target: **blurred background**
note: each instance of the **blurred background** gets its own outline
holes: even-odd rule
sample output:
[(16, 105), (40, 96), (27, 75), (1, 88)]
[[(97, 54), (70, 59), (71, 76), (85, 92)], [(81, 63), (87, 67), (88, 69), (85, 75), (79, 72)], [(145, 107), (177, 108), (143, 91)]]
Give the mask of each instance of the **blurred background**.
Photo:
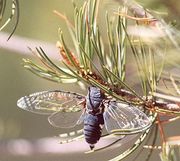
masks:
[[(63, 20), (56, 16), (53, 12), (54, 9), (66, 14), (73, 21), (73, 8), (71, 0), (55, 0), (51, 1), (37, 0), (33, 0), (29, 1), (19, 0), (20, 8), (20, 18), (18, 26), (14, 36), (7, 42), (8, 35), (11, 31), (13, 25), (12, 21), (0, 35), (0, 161), (29, 161), (27, 160), (36, 161), (71, 161), (69, 160), (78, 161), (93, 160), (104, 161), (121, 152), (120, 150), (116, 148), (103, 152), (91, 155), (84, 154), (84, 152), (74, 152), (68, 151), (69, 146), (70, 148), (77, 147), (73, 144), (70, 144), (64, 147), (58, 144), (58, 139), (52, 140), (53, 144), (48, 146), (50, 149), (56, 146), (58, 152), (57, 148), (63, 148), (63, 153), (60, 149), (60, 153), (39, 153), (35, 157), (31, 150), (36, 140), (48, 137), (56, 136), (65, 131), (62, 129), (57, 129), (52, 127), (48, 124), (47, 117), (27, 112), (17, 108), (16, 103), (18, 99), (22, 96), (39, 91), (46, 90), (58, 89), (77, 92), (81, 93), (85, 93), (85, 91), (80, 91), (78, 86), (66, 84), (58, 84), (45, 80), (34, 75), (22, 67), (22, 58), (28, 58), (35, 59), (31, 54), (27, 47), (34, 48), (40, 46), (47, 52), (49, 56), (58, 59), (58, 51), (56, 47), (56, 42), (58, 39), (58, 30), (59, 26), (63, 30), (66, 41), (68, 41), (71, 47), (71, 43), (66, 25)], [(168, 15), (162, 15), (166, 21), (177, 21), (177, 27), (179, 27), (180, 7), (180, 1), (170, 0), (169, 1), (163, 0), (154, 0), (146, 1), (140, 0), (139, 3), (146, 7), (156, 11), (168, 13)], [(99, 22), (101, 28), (105, 24), (104, 17), (105, 10), (113, 10), (114, 7), (117, 7), (117, 3), (111, 0), (103, 0), (100, 9), (100, 15)], [(178, 135), (180, 131), (178, 131), (175, 122), (171, 124), (167, 125), (167, 135)], [(157, 150), (151, 159), (160, 160)], [(11, 6), (11, 1), (9, 0), (8, 3), (7, 16), (10, 12)], [(125, 160), (130, 160), (134, 157), (131, 156)], [(82, 142), (78, 145), (86, 146)], [(16, 139), (20, 139), (19, 142), (15, 142)], [(83, 0), (78, 1), (81, 5)]]

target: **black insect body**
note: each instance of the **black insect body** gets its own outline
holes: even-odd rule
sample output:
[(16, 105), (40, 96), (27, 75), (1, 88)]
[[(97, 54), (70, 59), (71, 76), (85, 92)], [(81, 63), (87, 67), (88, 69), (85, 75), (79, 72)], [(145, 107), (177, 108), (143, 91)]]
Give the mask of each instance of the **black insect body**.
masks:
[(67, 128), (73, 127), (82, 123), (84, 124), (84, 136), (86, 141), (89, 145), (92, 150), (95, 145), (101, 137), (102, 125), (104, 125), (108, 133), (116, 133), (124, 135), (127, 134), (132, 134), (145, 131), (146, 129), (150, 127), (152, 123), (145, 113), (141, 111), (138, 107), (127, 104), (123, 102), (113, 101), (115, 100), (107, 99), (106, 95), (98, 88), (92, 86), (88, 88), (88, 92), (87, 97), (76, 93), (61, 91), (60, 90), (39, 92), (23, 97), (18, 100), (17, 104), (20, 108), (36, 113), (41, 114), (45, 114), (50, 115), (48, 118), (49, 123), (55, 127)]
[(86, 142), (89, 144), (91, 149), (95, 148), (94, 147), (94, 143), (95, 145), (100, 138), (101, 136), (102, 125), (104, 125), (104, 121), (103, 114), (104, 108), (103, 101), (105, 98), (105, 97), (104, 93), (101, 92), (99, 88), (94, 87), (90, 87), (88, 93), (88, 94), (86, 97), (86, 113), (87, 113), (85, 117), (84, 118), (84, 134)]

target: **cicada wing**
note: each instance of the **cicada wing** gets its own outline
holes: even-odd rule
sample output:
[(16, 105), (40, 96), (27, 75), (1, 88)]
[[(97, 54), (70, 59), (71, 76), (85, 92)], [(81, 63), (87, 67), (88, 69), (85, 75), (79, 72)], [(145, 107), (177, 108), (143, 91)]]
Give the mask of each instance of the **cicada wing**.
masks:
[(105, 126), (106, 128), (109, 133), (128, 134), (132, 134), (144, 131), (145, 130), (151, 126), (151, 121), (146, 114), (136, 107), (131, 105), (119, 102), (111, 101), (106, 106), (105, 111), (103, 115), (104, 117)]
[[(51, 125), (55, 127), (65, 128), (69, 128), (74, 127), (77, 125), (81, 124), (83, 122), (85, 113), (85, 108), (83, 112), (82, 111), (72, 112), (71, 113), (67, 112), (60, 112), (62, 111), (54, 113), (48, 117), (48, 120)], [(75, 107), (78, 108), (80, 107)]]
[(82, 110), (83, 106), (82, 103), (80, 106), (80, 104), (84, 99), (85, 101), (85, 96), (80, 95), (75, 93), (60, 91), (61, 90), (57, 90), (53, 91), (47, 91), (39, 92), (20, 98), (17, 102), (17, 106), (25, 110), (36, 113), (43, 114), (51, 114), (57, 112), (77, 112)]

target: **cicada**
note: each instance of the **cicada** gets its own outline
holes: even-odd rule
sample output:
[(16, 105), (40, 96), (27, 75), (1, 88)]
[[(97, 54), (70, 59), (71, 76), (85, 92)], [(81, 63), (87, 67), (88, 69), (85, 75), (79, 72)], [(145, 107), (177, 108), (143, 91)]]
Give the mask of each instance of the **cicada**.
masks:
[(104, 92), (97, 87), (93, 86), (88, 87), (88, 92), (87, 96), (75, 93), (58, 90), (50, 91), (45, 91), (36, 93), (20, 98), (17, 103), (18, 107), (28, 111), (40, 114), (45, 114), (49, 115), (48, 120), (51, 125), (55, 127), (67, 128), (73, 127), (82, 123), (84, 124), (84, 137), (90, 148), (92, 150), (100, 138), (102, 133), (102, 129), (103, 125), (104, 125), (108, 133), (116, 133), (124, 135), (127, 134), (133, 134), (145, 131), (147, 129), (151, 126), (152, 122), (146, 114), (137, 107), (121, 102), (108, 98)]

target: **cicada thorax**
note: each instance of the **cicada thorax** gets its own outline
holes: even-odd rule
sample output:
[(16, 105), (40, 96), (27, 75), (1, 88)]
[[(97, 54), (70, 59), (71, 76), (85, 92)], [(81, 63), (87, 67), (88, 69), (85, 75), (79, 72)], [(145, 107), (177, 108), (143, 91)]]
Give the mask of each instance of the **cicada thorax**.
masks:
[(104, 93), (98, 88), (94, 87), (89, 87), (88, 96), (87, 94), (86, 101), (86, 110), (87, 114), (84, 119), (84, 134), (86, 142), (89, 144), (91, 149), (93, 149), (95, 144), (97, 143), (101, 136), (102, 126), (104, 123), (103, 112), (104, 110), (103, 101), (105, 97)]

